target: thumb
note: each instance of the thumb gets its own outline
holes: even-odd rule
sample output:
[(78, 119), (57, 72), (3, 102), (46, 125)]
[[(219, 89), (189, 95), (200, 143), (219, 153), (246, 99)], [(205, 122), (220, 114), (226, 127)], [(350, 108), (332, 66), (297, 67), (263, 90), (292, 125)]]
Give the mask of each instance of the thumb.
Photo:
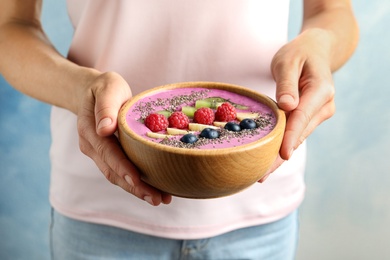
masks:
[(130, 88), (126, 82), (118, 75), (105, 81), (105, 84), (96, 91), (95, 96), (95, 114), (96, 130), (98, 135), (103, 136), (108, 136), (114, 134), (117, 128), (117, 119), (119, 111), (123, 104), (131, 97), (131, 93)]
[(283, 110), (287, 112), (294, 110), (298, 106), (299, 102), (299, 82), (301, 74), (301, 67), (297, 64), (293, 64), (282, 61), (279, 62), (274, 60), (272, 64), (272, 71), (276, 84), (276, 100), (279, 107)]

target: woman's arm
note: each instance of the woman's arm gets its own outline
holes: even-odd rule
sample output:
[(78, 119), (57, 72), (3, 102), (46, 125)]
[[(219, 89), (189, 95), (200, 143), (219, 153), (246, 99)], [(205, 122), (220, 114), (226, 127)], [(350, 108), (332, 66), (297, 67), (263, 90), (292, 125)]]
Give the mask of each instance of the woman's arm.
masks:
[(332, 77), (332, 73), (343, 65), (350, 57), (356, 48), (358, 40), (358, 27), (352, 11), (351, 0), (304, 0), (304, 13), (302, 29), (298, 36), (280, 49), (274, 57), (271, 66), (272, 73), (276, 82), (276, 99), (280, 108), (286, 111), (288, 117), (285, 134), (280, 151), (280, 157), (270, 172), (276, 169), (284, 160), (288, 160), (292, 155), (293, 151), (313, 132), (316, 127), (335, 113), (334, 95), (335, 91)]
[(69, 61), (60, 55), (52, 45), (43, 30), (40, 21), (42, 1), (6, 0), (2, 0), (0, 4), (0, 72), (11, 85), (23, 93), (42, 101), (51, 104), (67, 109), (77, 114), (78, 110), (77, 92), (95, 78), (99, 72), (93, 70), (81, 67)]
[(104, 73), (75, 64), (60, 55), (49, 41), (42, 28), (40, 20), (42, 0), (0, 0), (0, 72), (9, 83), (18, 90), (25, 94), (42, 101), (68, 110), (76, 114), (78, 118), (78, 128), (81, 151), (93, 159), (99, 168), (110, 182), (119, 186), (138, 197), (154, 205), (170, 202), (172, 196), (164, 194), (141, 181), (139, 172), (123, 153), (114, 135), (117, 125), (117, 115), (120, 108), (131, 96), (130, 88), (123, 78), (112, 72)]
[(350, 0), (304, 0), (304, 15), (303, 19), (302, 32), (313, 29), (317, 29), (326, 35), (328, 40), (323, 43), (323, 47), (328, 47), (329, 55), (329, 65), (332, 71), (333, 72), (340, 68), (351, 56), (358, 44), (359, 32), (358, 25), (353, 13), (352, 4)]

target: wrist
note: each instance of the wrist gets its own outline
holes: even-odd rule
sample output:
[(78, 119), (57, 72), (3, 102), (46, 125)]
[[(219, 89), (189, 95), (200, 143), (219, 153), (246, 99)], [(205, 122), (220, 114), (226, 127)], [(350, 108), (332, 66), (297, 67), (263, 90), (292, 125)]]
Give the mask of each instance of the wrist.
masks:
[(95, 84), (92, 84), (104, 73), (102, 73), (95, 69), (86, 67), (79, 66), (77, 74), (78, 76), (74, 78), (75, 82), (72, 86), (72, 90), (70, 92), (71, 96), (71, 100), (70, 105), (68, 108), (70, 111), (77, 115), (79, 112), (82, 103), (86, 96), (87, 95), (92, 95), (91, 87)]
[[(94, 103), (103, 106), (102, 109), (105, 109), (109, 107), (114, 107), (119, 104), (118, 110), (122, 104), (128, 100), (131, 96), (131, 90), (129, 86), (122, 76), (114, 72), (101, 72), (91, 68), (81, 67), (81, 73), (77, 83), (73, 88), (72, 97), (72, 107), (71, 111), (78, 115), (86, 108), (91, 109), (90, 103)], [(97, 111), (88, 111), (92, 113)], [(118, 111), (115, 112), (116, 115)]]
[(319, 28), (309, 28), (301, 32), (297, 39), (301, 39), (306, 52), (310, 53), (309, 57), (314, 55), (321, 58), (322, 62), (325, 62), (330, 68), (334, 68), (334, 64), (337, 46), (337, 39), (335, 34), (330, 30)]

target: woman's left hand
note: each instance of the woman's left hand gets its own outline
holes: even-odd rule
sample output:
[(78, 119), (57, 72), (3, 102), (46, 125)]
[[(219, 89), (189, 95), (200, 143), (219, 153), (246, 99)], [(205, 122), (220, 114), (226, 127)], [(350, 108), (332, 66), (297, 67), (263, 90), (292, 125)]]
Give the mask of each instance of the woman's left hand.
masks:
[(335, 113), (334, 90), (331, 67), (329, 60), (329, 52), (322, 43), (330, 37), (327, 31), (318, 29), (311, 29), (302, 33), (292, 41), (281, 48), (275, 55), (271, 64), (271, 70), (276, 83), (276, 100), (280, 108), (286, 112), (287, 118), (286, 127), (278, 158), (267, 174), (259, 182), (264, 182), (268, 175), (278, 168), (284, 161), (290, 159), (295, 149), (313, 132), (316, 127), (329, 118)]

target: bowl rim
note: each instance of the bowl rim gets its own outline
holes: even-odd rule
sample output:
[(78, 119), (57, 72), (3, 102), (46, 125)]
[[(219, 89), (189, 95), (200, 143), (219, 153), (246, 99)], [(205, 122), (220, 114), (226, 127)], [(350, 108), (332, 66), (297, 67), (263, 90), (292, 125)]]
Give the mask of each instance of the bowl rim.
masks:
[[(119, 112), (118, 121), (119, 135), (123, 132), (135, 140), (160, 151), (164, 152), (197, 156), (203, 156), (209, 154), (216, 154), (223, 155), (227, 153), (240, 152), (260, 146), (273, 140), (279, 133), (281, 128), (285, 131), (286, 119), (285, 112), (278, 107), (276, 102), (268, 96), (249, 88), (238, 85), (227, 83), (208, 81), (189, 81), (187, 82), (183, 82), (173, 83), (152, 88), (144, 91), (132, 97), (124, 103)], [(191, 88), (189, 87), (222, 89), (240, 94), (252, 98), (257, 95), (256, 101), (261, 97), (261, 102), (271, 108), (276, 117), (276, 123), (273, 129), (266, 135), (259, 139), (249, 143), (232, 147), (208, 149), (193, 149), (181, 148), (158, 143), (147, 139), (136, 133), (129, 127), (126, 121), (126, 115), (131, 106), (141, 98), (147, 95), (151, 95), (162, 90), (169, 90), (177, 88)]]

